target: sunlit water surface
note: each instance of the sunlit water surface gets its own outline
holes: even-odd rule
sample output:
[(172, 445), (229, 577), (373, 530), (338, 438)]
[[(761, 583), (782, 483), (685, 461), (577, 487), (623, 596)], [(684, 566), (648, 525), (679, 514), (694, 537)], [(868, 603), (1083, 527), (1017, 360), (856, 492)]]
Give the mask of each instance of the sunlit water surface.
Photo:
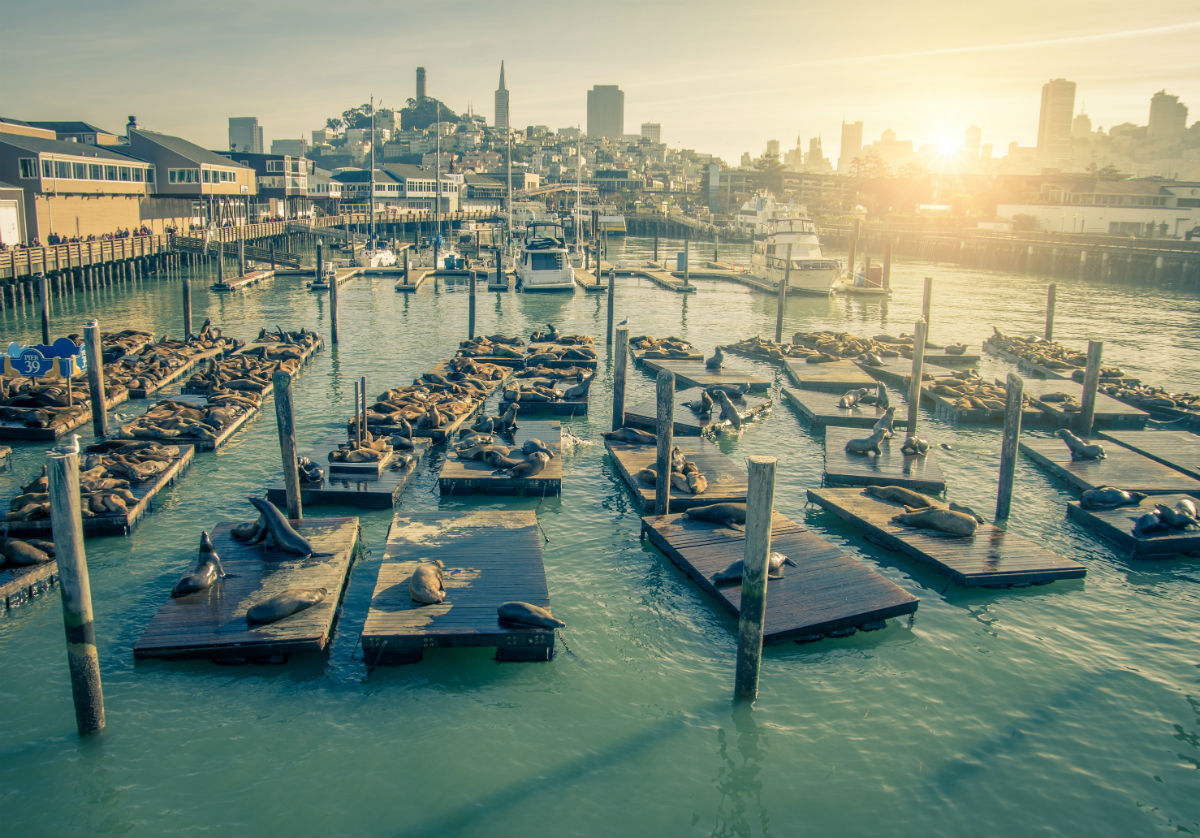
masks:
[[(1087, 565), (1087, 579), (1019, 590), (965, 590), (907, 558), (869, 544), (830, 515), (805, 506), (805, 489), (821, 485), (820, 439), (777, 400), (781, 374), (768, 365), (736, 361), (775, 381), (776, 406), (769, 418), (720, 446), (737, 461), (756, 453), (779, 458), (776, 505), (921, 598), (915, 620), (844, 639), (769, 647), (763, 662), (760, 697), (752, 710), (731, 705), (736, 623), (639, 536), (639, 517), (601, 446), (611, 401), (611, 363), (604, 353), (605, 298), (579, 293), (572, 297), (479, 294), (477, 331), (525, 334), (544, 323), (600, 336), (601, 364), (588, 415), (565, 424), (582, 442), (566, 451), (562, 499), (439, 499), (434, 456), (401, 498), (402, 510), (536, 509), (546, 536), (545, 567), (554, 612), (570, 624), (552, 664), (497, 664), (486, 650), (433, 651), (418, 665), (366, 671), (358, 644), (390, 518), (387, 512), (320, 507), (313, 515), (358, 514), (367, 551), (355, 565), (328, 657), (272, 665), (134, 664), (132, 646), (194, 555), (200, 529), (249, 516), (245, 499), (278, 478), (279, 454), (270, 407), (216, 454), (206, 453), (130, 537), (89, 540), (87, 546), (108, 720), (105, 734), (82, 742), (75, 733), (58, 596), (51, 593), (0, 620), (0, 833), (7, 835), (844, 835), (1153, 835), (1200, 830), (1200, 689), (1197, 685), (1198, 570), (1194, 560), (1134, 561), (1064, 519), (1069, 492), (1022, 459), (1010, 528)], [(297, 381), (295, 395), (301, 443), (335, 430), (350, 412), (354, 378), (365, 374), (372, 392), (405, 383), (451, 352), (466, 333), (467, 294), (443, 284), (409, 297), (374, 277), (341, 288), (341, 346), (323, 350)], [(924, 275), (936, 277), (931, 340), (979, 345), (995, 325), (1013, 333), (1041, 333), (1045, 278), (910, 262), (894, 266), (892, 301), (792, 299), (783, 332), (829, 328), (869, 335), (913, 330)], [(1191, 296), (1059, 280), (1057, 338), (1075, 346), (1103, 337), (1106, 357), (1150, 382), (1194, 390), (1200, 385), (1200, 304)], [(629, 318), (632, 333), (679, 334), (703, 348), (774, 330), (775, 301), (736, 285), (702, 280), (694, 297), (677, 296), (635, 279), (619, 279), (616, 319)], [(329, 329), (327, 299), (282, 278), (230, 297), (195, 291), (195, 311), (235, 335), (251, 339), (262, 325)], [(135, 289), (79, 294), (53, 312), (54, 333), (70, 333), (95, 314), (105, 327), (180, 332), (179, 284), (151, 281)], [(994, 503), (999, 430), (950, 426), (925, 413), (927, 435), (954, 450), (937, 452), (954, 498), (984, 510)], [(7, 498), (39, 468), (45, 446), (21, 444), (0, 489)], [(0, 313), (5, 341), (37, 338), (36, 314)], [(653, 380), (631, 367), (630, 402), (652, 398)], [(614, 256), (649, 253), (648, 240), (614, 241)], [(1004, 374), (1010, 367), (985, 356), (984, 375)], [(721, 258), (745, 262), (745, 249), (723, 246)], [(682, 245), (663, 240), (664, 257)]]

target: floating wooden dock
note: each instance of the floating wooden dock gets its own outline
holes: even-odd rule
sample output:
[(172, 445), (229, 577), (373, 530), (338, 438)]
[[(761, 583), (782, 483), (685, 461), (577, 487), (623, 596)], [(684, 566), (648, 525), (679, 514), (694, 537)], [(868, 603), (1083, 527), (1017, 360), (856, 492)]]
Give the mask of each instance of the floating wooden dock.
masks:
[(1186, 431), (1151, 430), (1133, 431), (1119, 431), (1112, 430), (1099, 432), (1098, 436), (1130, 449), (1170, 468), (1181, 472), (1200, 480), (1200, 436)]
[[(1048, 416), (1056, 425), (1068, 427), (1078, 415), (1083, 393), (1083, 385), (1069, 380), (1028, 379), (1024, 382), (1023, 391), (1035, 406)], [(1095, 398), (1093, 420), (1093, 427), (1143, 429), (1150, 416), (1146, 412), (1097, 391)], [(1059, 401), (1044, 401), (1042, 396), (1060, 393), (1074, 396), (1076, 410), (1064, 410), (1064, 403)], [(1005, 382), (998, 378), (995, 382), (1003, 387)]]
[(637, 276), (648, 280), (660, 287), (676, 293), (696, 293), (696, 285), (689, 283), (685, 284), (682, 278), (682, 274), (669, 272), (665, 270), (645, 269), (634, 269), (628, 271), (629, 275)]
[(263, 270), (252, 270), (242, 275), (210, 285), (210, 290), (221, 292), (230, 292), (243, 290), (275, 276), (274, 270), (267, 269)]
[(44, 428), (30, 427), (20, 422), (10, 421), (0, 422), (0, 440), (37, 441), (53, 441), (66, 434), (71, 432), (88, 423), (91, 419), (91, 414), (85, 403), (84, 409), (78, 416), (62, 424)]
[[(425, 648), (468, 647), (495, 647), (498, 661), (548, 661), (554, 656), (554, 630), (499, 622), (497, 608), (505, 601), (521, 601), (549, 609), (550, 605), (542, 558), (542, 542), (534, 511), (474, 511), (466, 513), (396, 513), (391, 525), (371, 603), (361, 637), (364, 659), (368, 666), (419, 662)], [(419, 561), (443, 561), (445, 603), (420, 605), (411, 600), (408, 582)]]
[(679, 357), (667, 358), (646, 358), (647, 354), (655, 350), (643, 349), (634, 349), (631, 345), (630, 350), (630, 355), (635, 363), (640, 365), (647, 360), (678, 361), (704, 362), (705, 357), (701, 352), (681, 353)]
[(429, 267), (424, 267), (418, 268), (410, 265), (409, 272), (409, 276), (396, 282), (394, 286), (395, 291), (399, 293), (413, 293), (419, 290), (428, 276), (433, 273), (433, 268)]
[[(235, 419), (212, 438), (193, 436), (182, 436), (167, 438), (126, 436), (119, 430), (110, 437), (116, 439), (159, 442), (163, 444), (178, 445), (187, 445), (201, 451), (214, 451), (224, 446), (235, 433), (261, 412), (261, 405), (250, 408), (238, 415)], [(188, 402), (200, 409), (205, 409), (204, 397), (183, 394), (172, 397), (172, 401)]]
[(53, 587), (58, 582), (58, 572), (56, 560), (38, 565), (0, 570), (0, 605), (5, 612), (22, 605)]
[[(714, 407), (712, 416), (705, 418), (700, 417), (688, 407), (687, 403), (699, 400), (700, 389), (693, 389), (675, 391), (675, 400), (673, 412), (674, 434), (689, 436), (700, 436), (707, 430), (730, 426), (728, 422), (723, 422), (720, 418), (720, 405)], [(657, 404), (638, 403), (625, 409), (625, 425), (647, 430), (653, 433), (657, 433)], [(748, 395), (743, 397), (744, 404), (733, 403), (740, 412), (752, 412), (754, 417), (742, 420), (747, 424), (767, 411), (771, 403), (770, 399)]]
[(946, 482), (932, 447), (925, 455), (906, 455), (899, 451), (904, 439), (902, 434), (880, 443), (881, 456), (850, 454), (844, 449), (848, 440), (864, 438), (865, 432), (847, 428), (827, 427), (825, 431), (825, 480), (827, 484), (849, 486), (896, 485), (928, 493), (939, 494), (946, 490)]
[[(554, 349), (573, 348), (576, 344), (563, 344), (547, 342), (538, 342), (528, 344), (525, 365), (533, 364), (552, 368), (563, 368), (578, 367), (588, 369), (596, 369), (598, 365), (598, 358), (582, 359), (569, 359), (530, 361), (531, 357)], [(595, 345), (593, 344), (588, 347), (595, 351)]]
[[(968, 424), (994, 424), (1003, 423), (1006, 409), (1002, 406), (993, 408), (962, 407), (949, 397), (933, 392), (931, 382), (925, 382), (921, 389), (921, 397), (928, 403), (932, 403), (935, 416), (950, 422)], [(1021, 411), (1023, 427), (1046, 424), (1046, 414), (1028, 403)]]
[(1020, 442), (1020, 450), (1051, 474), (1079, 491), (1108, 486), (1149, 494), (1185, 493), (1200, 497), (1200, 480), (1117, 444), (1104, 445), (1107, 457), (1096, 460), (1073, 460), (1065, 443), (1059, 438), (1038, 438), (1023, 436)]
[(1136, 505), (1125, 506), (1110, 510), (1085, 510), (1078, 501), (1070, 501), (1067, 506), (1068, 516), (1100, 536), (1116, 544), (1137, 558), (1159, 558), (1188, 553), (1200, 553), (1200, 530), (1169, 530), (1153, 536), (1134, 536), (1132, 532), (1133, 525), (1140, 515), (1153, 512), (1156, 504), (1172, 507), (1183, 498), (1195, 499), (1186, 494), (1152, 495)]
[[(588, 414), (589, 403), (587, 399), (581, 400), (560, 400), (554, 401), (519, 401), (519, 411), (518, 416), (552, 415), (565, 416), (579, 416)], [(512, 403), (502, 398), (498, 407), (498, 412), (502, 414), (509, 408)]]
[(440, 492), (444, 495), (459, 495), (476, 493), (491, 494), (513, 494), (539, 496), (561, 494), (563, 474), (561, 447), (561, 424), (557, 421), (521, 420), (519, 415), (514, 447), (519, 449), (524, 442), (532, 438), (540, 439), (554, 454), (541, 473), (530, 477), (513, 477), (492, 473), (497, 470), (486, 463), (447, 457), (438, 479)]
[(186, 363), (151, 386), (139, 388), (128, 388), (128, 398), (145, 399), (173, 384), (186, 375), (190, 374), (200, 363), (209, 359), (222, 356), (224, 352), (223, 348), (217, 347), (194, 354)]
[(736, 387), (748, 387), (750, 392), (764, 392), (768, 390), (771, 382), (748, 373), (728, 369), (723, 367), (721, 371), (715, 372), (708, 370), (703, 362), (669, 360), (645, 358), (642, 363), (643, 368), (655, 373), (666, 368), (675, 374), (677, 389), (696, 387), (704, 388), (719, 385), (726, 385)]
[[(912, 360), (904, 357), (881, 358), (882, 364), (878, 366), (870, 365), (863, 362), (855, 362), (864, 372), (876, 379), (906, 391), (908, 387), (912, 372)], [(955, 371), (924, 360), (922, 369), (924, 381), (936, 376), (951, 375)]]
[(981, 524), (971, 537), (954, 537), (928, 530), (906, 527), (890, 522), (894, 516), (905, 511), (902, 505), (879, 500), (852, 488), (825, 488), (806, 491), (810, 500), (861, 530), (871, 540), (941, 568), (959, 584), (965, 586), (1003, 587), (1045, 583), (1086, 576), (1086, 569), (1083, 565), (1050, 552), (1023, 537), (988, 524)]
[[(671, 487), (669, 497), (669, 511), (681, 511), (692, 507), (724, 502), (745, 502), (748, 489), (746, 471), (707, 440), (683, 438), (675, 441), (687, 459), (695, 462), (708, 483), (708, 490), (696, 496)], [(644, 512), (654, 511), (655, 487), (637, 481), (635, 475), (644, 468), (654, 468), (657, 456), (656, 444), (639, 445), (606, 440), (605, 445), (622, 479), (640, 503)]]
[(834, 392), (840, 395), (850, 390), (861, 388), (868, 388), (873, 392), (877, 384), (876, 380), (855, 363), (848, 360), (843, 360), (821, 363), (807, 363), (804, 359), (789, 358), (783, 361), (785, 370), (795, 386), (802, 389)]
[[(856, 405), (850, 408), (844, 408), (837, 406), (842, 396), (837, 393), (814, 390), (799, 390), (783, 387), (781, 391), (784, 401), (794, 408), (810, 425), (822, 427), (831, 426), (839, 426), (859, 428), (870, 428), (887, 412), (876, 405)], [(903, 405), (898, 403), (893, 427), (902, 428), (906, 423), (901, 412)]]
[[(339, 433), (334, 433), (305, 453), (327, 473), (322, 485), (300, 484), (302, 505), (307, 506), (338, 505), (366, 508), (392, 508), (402, 492), (413, 478), (417, 469), (432, 445), (430, 438), (414, 438), (413, 462), (404, 468), (394, 469), (387, 465), (380, 471), (361, 473), (331, 471), (327, 455), (329, 451), (337, 448), (345, 437)], [(287, 507), (286, 491), (282, 480), (267, 489), (267, 499), (284, 511)]]
[[(327, 648), (358, 541), (358, 517), (293, 520), (292, 526), (322, 554), (303, 559), (237, 541), (230, 535), (235, 523), (219, 523), (210, 535), (227, 575), (208, 590), (178, 598), (170, 598), (171, 581), (163, 592), (168, 597), (133, 648), (136, 659), (263, 659), (309, 652), (321, 652)], [(290, 588), (320, 588), (327, 589), (324, 600), (296, 614), (266, 625), (250, 627), (245, 620), (248, 608)], [(195, 545), (180, 551), (179, 576), (194, 569), (197, 553)]]
[[(790, 557), (799, 567), (784, 566), (781, 571), (783, 578), (768, 580), (764, 617), (764, 643), (773, 643), (791, 639), (806, 641), (829, 636), (844, 637), (859, 629), (872, 630), (884, 627), (884, 620), (916, 612), (919, 600), (863, 563), (776, 511), (772, 517), (771, 550)], [(643, 517), (642, 530), (652, 544), (664, 553), (707, 593), (733, 614), (740, 614), (741, 584), (716, 587), (711, 578), (745, 556), (745, 532), (707, 522), (694, 521), (681, 514), (664, 515)]]

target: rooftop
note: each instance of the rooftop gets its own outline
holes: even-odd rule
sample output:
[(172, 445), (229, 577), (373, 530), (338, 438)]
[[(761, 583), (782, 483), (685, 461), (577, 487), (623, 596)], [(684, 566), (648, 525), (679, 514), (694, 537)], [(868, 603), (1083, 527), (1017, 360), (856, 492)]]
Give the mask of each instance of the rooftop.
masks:
[(0, 143), (35, 153), (58, 154), (119, 160), (125, 162), (145, 162), (135, 159), (130, 155), (114, 151), (109, 147), (100, 147), (82, 143), (44, 139), (14, 134), (0, 133)]
[(139, 128), (129, 130), (132, 136), (141, 138), (197, 163), (223, 167), (246, 168), (230, 159), (181, 138)]

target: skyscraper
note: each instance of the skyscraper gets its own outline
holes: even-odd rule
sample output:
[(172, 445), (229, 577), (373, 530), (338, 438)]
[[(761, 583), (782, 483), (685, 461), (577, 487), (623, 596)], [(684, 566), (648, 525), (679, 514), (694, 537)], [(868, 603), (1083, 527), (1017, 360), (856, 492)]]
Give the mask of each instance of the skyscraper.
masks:
[(1177, 96), (1168, 94), (1162, 89), (1151, 98), (1147, 138), (1152, 143), (1171, 145), (1180, 141), (1186, 131), (1187, 107), (1180, 103)]
[(1040, 163), (1047, 166), (1061, 167), (1069, 164), (1071, 153), (1071, 126), (1074, 113), (1075, 83), (1064, 79), (1052, 79), (1043, 86), (1039, 121), (1037, 150)]
[(624, 95), (617, 85), (595, 85), (587, 94), (587, 135), (595, 137), (620, 138), (624, 132)]
[(971, 125), (965, 131), (962, 155), (967, 160), (974, 161), (979, 159), (981, 146), (981, 130), (979, 126), (975, 125)]
[(861, 121), (850, 123), (842, 122), (840, 153), (838, 163), (838, 171), (843, 172), (848, 171), (853, 160), (861, 155), (862, 147), (863, 125)]
[(229, 150), (253, 153), (264, 153), (263, 131), (256, 117), (228, 118)]
[(426, 97), (426, 72), (425, 68), (420, 66), (416, 68), (416, 99), (418, 102), (423, 101)]
[(640, 128), (642, 138), (652, 143), (657, 144), (661, 143), (661, 123), (642, 123)]
[(509, 92), (506, 88), (505, 79), (504, 62), (502, 61), (500, 70), (499, 87), (495, 92), (494, 103), (494, 126), (497, 131), (508, 131), (510, 127), (509, 108)]

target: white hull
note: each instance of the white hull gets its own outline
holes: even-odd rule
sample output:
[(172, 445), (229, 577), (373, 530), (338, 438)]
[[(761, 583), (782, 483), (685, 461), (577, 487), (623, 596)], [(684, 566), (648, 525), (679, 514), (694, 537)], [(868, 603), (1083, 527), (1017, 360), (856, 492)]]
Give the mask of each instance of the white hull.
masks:
[[(840, 273), (834, 269), (799, 270), (793, 267), (788, 278), (788, 293), (826, 296), (830, 293)], [(750, 275), (777, 287), (784, 279), (784, 271), (771, 268), (751, 268)]]
[(526, 293), (533, 292), (574, 292), (576, 287), (573, 267), (568, 267), (564, 270), (544, 271), (530, 271), (522, 269), (518, 271), (518, 284), (519, 290)]
[(398, 263), (395, 254), (389, 249), (383, 249), (374, 251), (363, 251), (357, 258), (358, 265), (362, 267), (376, 268), (393, 267)]

